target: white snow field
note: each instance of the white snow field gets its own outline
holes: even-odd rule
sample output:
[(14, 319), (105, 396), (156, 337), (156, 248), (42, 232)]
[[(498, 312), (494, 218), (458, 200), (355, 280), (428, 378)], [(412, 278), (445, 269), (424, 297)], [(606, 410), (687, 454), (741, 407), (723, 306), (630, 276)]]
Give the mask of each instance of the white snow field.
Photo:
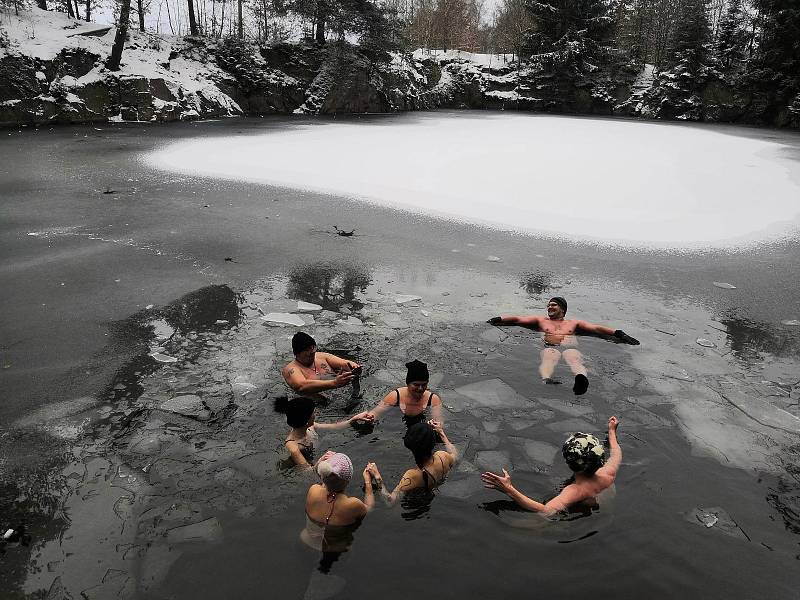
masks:
[(400, 121), (302, 124), (262, 135), (193, 140), (172, 144), (149, 155), (147, 161), (158, 168), (199, 175), (251, 181), (314, 191), (510, 230), (637, 247), (730, 247), (771, 239), (796, 231), (800, 212), (800, 161), (791, 158), (788, 147), (780, 143), (723, 133), (710, 127), (526, 114), (471, 113), (419, 114)]

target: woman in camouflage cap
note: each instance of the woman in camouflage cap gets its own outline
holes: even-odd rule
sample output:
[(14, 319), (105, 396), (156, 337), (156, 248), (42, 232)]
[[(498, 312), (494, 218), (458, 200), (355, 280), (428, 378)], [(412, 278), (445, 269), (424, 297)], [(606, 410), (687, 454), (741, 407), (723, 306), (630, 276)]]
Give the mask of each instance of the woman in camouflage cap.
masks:
[(524, 509), (544, 514), (548, 516), (582, 502), (594, 499), (601, 492), (614, 483), (622, 457), (622, 452), (617, 440), (616, 432), (619, 422), (616, 416), (611, 416), (608, 422), (608, 435), (610, 451), (610, 456), (607, 461), (602, 443), (593, 435), (579, 432), (570, 436), (562, 447), (562, 453), (568, 466), (574, 473), (574, 481), (565, 487), (558, 496), (544, 504), (529, 498), (515, 488), (507, 471), (503, 468), (503, 475), (487, 472), (480, 475), (485, 487), (503, 492)]

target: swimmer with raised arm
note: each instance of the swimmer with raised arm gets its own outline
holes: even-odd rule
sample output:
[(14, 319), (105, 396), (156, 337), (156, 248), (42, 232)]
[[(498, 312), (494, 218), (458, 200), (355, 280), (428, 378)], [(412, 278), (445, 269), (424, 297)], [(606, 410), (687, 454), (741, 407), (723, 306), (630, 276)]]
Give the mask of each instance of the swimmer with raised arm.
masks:
[(427, 389), (430, 378), (429, 372), (426, 364), (416, 359), (406, 364), (407, 369), (406, 386), (395, 389), (388, 393), (379, 404), (367, 413), (375, 419), (392, 407), (399, 408), (403, 420), (407, 427), (427, 420), (426, 415), (426, 409), (430, 406), (430, 415), (433, 421), (442, 423), (441, 397), (436, 393)]
[(333, 423), (321, 423), (315, 422), (316, 411), (314, 399), (304, 397), (299, 397), (288, 401), (285, 408), (287, 424), (292, 428), (284, 442), (284, 444), (294, 464), (301, 469), (310, 469), (312, 464), (314, 449), (319, 438), (318, 431), (329, 431), (342, 429), (355, 422), (371, 421), (370, 416), (365, 412), (357, 414), (347, 419)]
[(298, 332), (292, 338), (292, 350), (295, 358), (282, 369), (282, 374), (287, 385), (299, 394), (308, 395), (315, 395), (319, 398), (324, 398), (318, 393), (330, 390), (340, 388), (356, 381), (360, 372), (360, 365), (355, 362), (346, 360), (326, 352), (318, 352), (315, 340), (309, 335), (303, 332)]
[(620, 342), (639, 346), (639, 341), (619, 329), (615, 330), (610, 327), (575, 319), (566, 320), (567, 302), (563, 297), (552, 297), (547, 304), (547, 316), (535, 315), (524, 316), (504, 315), (491, 318), (486, 322), (496, 326), (507, 326), (516, 325), (543, 332), (544, 348), (541, 352), (539, 372), (544, 383), (557, 383), (553, 378), (553, 373), (562, 356), (575, 377), (573, 390), (576, 395), (584, 394), (589, 386), (586, 368), (583, 363), (583, 355), (575, 348), (570, 348), (560, 351), (558, 347), (577, 345), (576, 334), (611, 336)]
[(562, 452), (568, 466), (574, 473), (574, 482), (566, 486), (559, 495), (546, 503), (539, 502), (528, 497), (514, 487), (508, 473), (504, 468), (502, 475), (489, 472), (481, 473), (481, 478), (486, 488), (498, 490), (506, 494), (518, 505), (524, 509), (548, 516), (584, 502), (596, 502), (597, 495), (614, 484), (622, 458), (622, 452), (618, 442), (616, 433), (619, 422), (616, 416), (611, 416), (608, 422), (608, 436), (610, 451), (610, 456), (606, 462), (603, 444), (593, 435), (579, 432), (571, 435), (563, 445)]
[[(423, 422), (417, 423), (409, 427), (404, 437), (404, 444), (413, 454), (416, 467), (406, 470), (399, 482), (391, 493), (385, 486), (377, 465), (370, 463), (369, 470), (385, 499), (389, 504), (393, 504), (404, 494), (417, 490), (431, 492), (443, 482), (458, 458), (458, 451), (447, 437), (440, 423), (433, 421), (429, 423)], [(434, 451), (438, 439), (444, 444), (445, 450)]]

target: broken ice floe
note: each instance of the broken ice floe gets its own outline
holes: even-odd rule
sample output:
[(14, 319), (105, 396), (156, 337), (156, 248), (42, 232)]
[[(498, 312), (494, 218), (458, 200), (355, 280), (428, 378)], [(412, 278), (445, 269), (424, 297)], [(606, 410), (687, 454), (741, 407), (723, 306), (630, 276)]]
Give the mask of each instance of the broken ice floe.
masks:
[(518, 408), (529, 405), (529, 401), (500, 379), (491, 379), (473, 383), (457, 388), (455, 392), (472, 400), (471, 404), (481, 406), (503, 408)]
[(206, 420), (211, 417), (211, 412), (205, 405), (199, 396), (191, 394), (176, 396), (160, 405), (160, 409), (165, 411), (200, 420)]
[(177, 363), (177, 358), (158, 352), (152, 352), (148, 355), (158, 362), (167, 364), (172, 363)]
[(491, 255), (487, 257), (487, 261), (492, 262), (502, 262), (502, 260), (501, 258), (496, 256)]
[(399, 294), (394, 297), (395, 304), (401, 305), (413, 302), (421, 301), (422, 299), (420, 296), (408, 294)]
[(711, 341), (707, 339), (703, 338), (696, 338), (696, 343), (701, 346), (709, 348), (713, 348), (717, 346)]
[(749, 537), (745, 533), (725, 510), (720, 507), (710, 507), (706, 508), (698, 507), (688, 512), (685, 516), (688, 521), (702, 526), (708, 529), (713, 528), (727, 535), (745, 540), (750, 541)]
[(722, 282), (714, 281), (713, 284), (716, 287), (723, 289), (731, 289), (729, 290), (737, 289), (736, 286), (726, 282)]
[(296, 311), (303, 313), (320, 313), (324, 308), (320, 305), (303, 301), (298, 301)]
[(782, 319), (781, 324), (785, 326), (800, 326), (800, 320), (796, 319), (790, 319), (788, 320), (783, 320)]
[(302, 317), (298, 315), (290, 313), (269, 313), (261, 317), (261, 320), (265, 321), (267, 324), (280, 326), (285, 325), (298, 326), (298, 327), (306, 325), (306, 323)]

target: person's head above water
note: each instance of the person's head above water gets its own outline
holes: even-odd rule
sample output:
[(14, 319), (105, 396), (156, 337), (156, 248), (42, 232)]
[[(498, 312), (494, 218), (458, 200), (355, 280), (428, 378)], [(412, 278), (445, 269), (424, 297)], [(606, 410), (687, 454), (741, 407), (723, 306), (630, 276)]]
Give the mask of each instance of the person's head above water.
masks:
[(342, 492), (347, 486), (352, 478), (353, 470), (353, 466), (351, 460), (346, 454), (340, 453), (334, 453), (327, 458), (319, 462), (317, 466), (317, 471), (323, 483), (328, 490), (332, 492)]
[(573, 472), (591, 475), (605, 463), (605, 454), (603, 445), (594, 435), (578, 432), (571, 435), (565, 442), (562, 448), (562, 454), (568, 466)]
[(287, 403), (285, 408), (287, 423), (291, 428), (299, 428), (312, 425), (312, 417), (315, 410), (315, 405), (314, 400), (306, 397), (298, 397), (291, 400)]
[(411, 451), (418, 466), (423, 466), (432, 454), (437, 441), (437, 436), (432, 426), (425, 422), (420, 422), (409, 427), (404, 437), (404, 445)]
[(428, 369), (426, 364), (416, 359), (405, 364), (408, 370), (406, 378), (406, 383), (410, 393), (415, 396), (421, 396), (427, 387), (430, 378)]
[(567, 301), (562, 297), (552, 297), (548, 302), (547, 309), (548, 317), (551, 319), (562, 319), (565, 317), (567, 310)]
[(292, 338), (291, 342), (293, 354), (298, 362), (308, 366), (313, 365), (316, 348), (316, 343), (313, 337), (299, 330)]

